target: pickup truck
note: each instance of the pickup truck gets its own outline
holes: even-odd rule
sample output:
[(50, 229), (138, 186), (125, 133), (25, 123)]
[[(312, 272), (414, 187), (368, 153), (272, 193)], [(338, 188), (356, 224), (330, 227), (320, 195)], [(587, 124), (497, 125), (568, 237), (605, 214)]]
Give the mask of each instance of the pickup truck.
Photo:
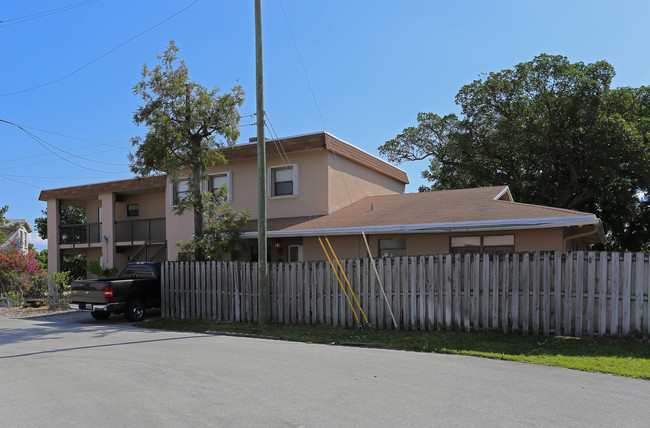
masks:
[(117, 278), (101, 280), (88, 280), (72, 281), (71, 288), (70, 308), (85, 311), (89, 311), (92, 317), (98, 320), (107, 320), (111, 313), (117, 314), (124, 313), (127, 320), (133, 322), (141, 321), (145, 314), (145, 309), (153, 307), (161, 307), (160, 264), (151, 262), (138, 262), (129, 264)]

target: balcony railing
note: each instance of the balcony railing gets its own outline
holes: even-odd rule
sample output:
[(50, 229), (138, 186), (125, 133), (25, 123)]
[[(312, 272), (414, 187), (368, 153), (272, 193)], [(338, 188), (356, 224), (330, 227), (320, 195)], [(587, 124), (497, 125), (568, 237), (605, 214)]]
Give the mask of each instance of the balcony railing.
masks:
[(124, 221), (119, 221), (115, 223), (116, 242), (152, 241), (165, 241), (165, 218), (154, 218), (152, 219), (143, 219)]
[(59, 244), (62, 245), (73, 245), (99, 243), (101, 239), (101, 223), (97, 222), (92, 223), (67, 225), (60, 225)]

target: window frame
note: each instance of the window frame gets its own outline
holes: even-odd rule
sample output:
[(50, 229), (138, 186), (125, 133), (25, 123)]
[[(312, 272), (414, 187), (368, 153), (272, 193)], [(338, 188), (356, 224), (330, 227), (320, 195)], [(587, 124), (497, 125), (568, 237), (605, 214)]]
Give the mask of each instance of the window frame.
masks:
[[(132, 217), (139, 217), (139, 204), (137, 203), (135, 204), (126, 204), (126, 216), (127, 218)], [(135, 214), (131, 214), (130, 209), (130, 207), (132, 207), (135, 206)]]
[[(470, 254), (474, 253), (484, 254), (507, 253), (515, 252), (515, 234), (500, 234), (496, 235), (472, 235), (450, 236), (449, 241), (449, 252), (452, 254)], [(464, 248), (462, 247), (454, 247), (453, 242), (454, 238), (480, 238), (480, 244), (477, 252), (470, 249), (459, 251), (454, 251), (454, 248)], [(485, 238), (497, 238), (495, 237), (504, 238), (511, 238), (513, 244), (509, 245), (485, 245)], [(477, 248), (475, 245), (470, 248)]]
[(212, 186), (212, 178), (218, 176), (225, 176), (227, 181), (227, 186), (226, 184), (228, 190), (227, 194), (227, 198), (228, 202), (232, 202), (233, 197), (232, 192), (232, 171), (222, 171), (208, 174), (207, 179), (205, 183), (205, 191), (214, 193), (214, 189)]
[[(402, 238), (381, 238), (377, 240), (378, 255), (380, 258), (387, 257), (401, 257), (407, 255), (406, 237)], [(403, 247), (387, 248), (382, 248), (382, 241), (403, 241)], [(395, 250), (401, 252), (397, 254), (383, 254), (390, 250)]]
[[(170, 187), (170, 204), (174, 207), (178, 205), (178, 199), (179, 201), (178, 195), (177, 186), (183, 182), (187, 184), (189, 183), (189, 179), (187, 178), (183, 178), (178, 180), (178, 182), (174, 182), (176, 183), (170, 181), (171, 186)], [(191, 193), (191, 190), (188, 185), (186, 191), (180, 193), (186, 194), (184, 193)]]
[[(299, 190), (298, 177), (298, 164), (290, 164), (288, 165), (280, 165), (272, 166), (268, 167), (268, 191), (269, 199), (293, 198), (299, 195), (298, 188)], [(283, 170), (286, 169), (290, 169), (292, 173), (292, 194), (283, 194), (277, 195), (275, 192), (275, 171)], [(286, 183), (284, 181), (279, 183)]]

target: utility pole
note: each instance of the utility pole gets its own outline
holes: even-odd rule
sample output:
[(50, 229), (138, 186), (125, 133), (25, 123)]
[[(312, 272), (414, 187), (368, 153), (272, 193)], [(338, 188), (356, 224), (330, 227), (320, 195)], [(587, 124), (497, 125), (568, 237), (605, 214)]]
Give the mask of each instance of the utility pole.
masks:
[(256, 116), (257, 130), (257, 155), (258, 177), (258, 324), (264, 324), (268, 323), (268, 310), (267, 306), (268, 286), (267, 243), (267, 210), (266, 206), (267, 192), (266, 159), (265, 132), (265, 121), (263, 91), (263, 65), (262, 42), (262, 23), (261, 0), (255, 0), (255, 32), (256, 72), (256, 98), (257, 112)]

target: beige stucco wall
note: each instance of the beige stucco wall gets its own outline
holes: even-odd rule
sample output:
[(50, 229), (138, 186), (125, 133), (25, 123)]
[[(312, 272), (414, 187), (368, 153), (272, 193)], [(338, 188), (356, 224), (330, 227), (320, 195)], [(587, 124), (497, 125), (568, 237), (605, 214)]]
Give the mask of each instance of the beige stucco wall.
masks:
[[(406, 255), (420, 255), (443, 254), (449, 253), (450, 237), (455, 236), (476, 236), (515, 234), (515, 251), (518, 252), (562, 250), (563, 229), (559, 228), (551, 228), (547, 229), (500, 231), (477, 233), (470, 232), (466, 233), (395, 234), (367, 235), (371, 251), (374, 257), (378, 257), (378, 239), (406, 238)], [(367, 251), (361, 236), (330, 236), (328, 238), (339, 259), (356, 258), (362, 258), (367, 257)], [(303, 241), (303, 252), (305, 261), (326, 259), (317, 237), (305, 237)]]
[(350, 199), (355, 202), (367, 196), (374, 195), (383, 195), (404, 193), (406, 184), (364, 167), (354, 162), (328, 152), (328, 169), (327, 174), (328, 190), (328, 212), (330, 213), (351, 204)]
[[(299, 196), (268, 197), (267, 202), (267, 218), (275, 218), (305, 216), (309, 215), (307, 197), (315, 214), (327, 214), (327, 152), (323, 150), (311, 150), (289, 154), (289, 164), (298, 164)], [(222, 172), (230, 172), (232, 181), (232, 198), (231, 205), (234, 210), (248, 209), (252, 219), (258, 219), (257, 208), (258, 203), (257, 194), (257, 159), (246, 159), (248, 160), (232, 161), (225, 165), (219, 165), (209, 169), (206, 174)], [(268, 180), (268, 168), (286, 165), (279, 156), (267, 156), (267, 182)]]
[[(129, 195), (125, 195), (120, 198), (120, 202), (115, 202), (115, 221), (158, 218), (165, 217), (165, 204), (166, 200), (164, 192), (159, 192), (157, 193), (147, 193)], [(127, 217), (127, 204), (139, 204), (139, 217)]]

